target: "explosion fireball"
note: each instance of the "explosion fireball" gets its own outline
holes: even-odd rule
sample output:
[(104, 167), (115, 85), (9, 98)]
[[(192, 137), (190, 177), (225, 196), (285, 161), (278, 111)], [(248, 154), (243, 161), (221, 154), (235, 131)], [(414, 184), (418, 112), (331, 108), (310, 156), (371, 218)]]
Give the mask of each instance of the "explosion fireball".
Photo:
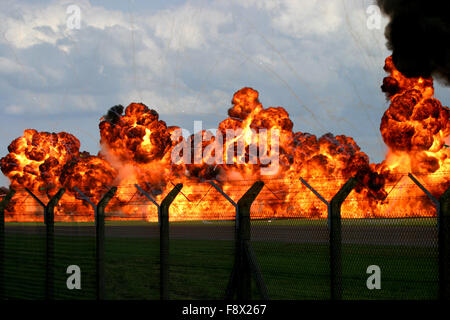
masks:
[[(384, 68), (390, 75), (383, 79), (382, 89), (392, 104), (382, 117), (380, 128), (383, 139), (389, 148), (386, 158), (381, 164), (370, 163), (368, 157), (350, 136), (328, 134), (319, 137), (303, 132), (292, 132), (293, 124), (286, 110), (281, 107), (264, 108), (258, 99), (258, 92), (250, 88), (243, 88), (234, 94), (227, 118), (221, 122), (216, 133), (201, 131), (187, 137), (174, 135), (181, 128), (168, 126), (159, 117), (158, 113), (141, 103), (131, 103), (128, 107), (114, 106), (100, 120), (101, 149), (96, 156), (79, 150), (81, 142), (74, 136), (66, 132), (52, 133), (26, 129), (23, 136), (12, 141), (8, 148), (9, 154), (1, 159), (1, 169), (16, 190), (27, 188), (44, 199), (52, 196), (62, 187), (67, 189), (55, 212), (55, 221), (90, 221), (94, 219), (88, 205), (76, 191), (75, 186), (96, 203), (111, 186), (118, 186), (119, 190), (110, 205), (112, 211), (121, 213), (116, 219), (134, 219), (137, 207), (128, 205), (131, 191), (137, 183), (158, 200), (179, 182), (184, 184), (183, 197), (175, 202), (179, 210), (171, 213), (170, 220), (204, 220), (217, 218), (215, 201), (201, 201), (205, 195), (196, 191), (199, 185), (213, 179), (234, 199), (240, 198), (238, 182), (263, 180), (271, 190), (276, 201), (268, 201), (257, 217), (301, 217), (326, 218), (326, 211), (323, 204), (310, 192), (301, 186), (298, 178), (303, 177), (319, 190), (329, 200), (350, 177), (356, 177), (359, 183), (351, 195), (352, 200), (343, 204), (342, 217), (411, 216), (419, 215), (431, 216), (435, 214), (424, 201), (408, 202), (400, 197), (406, 193), (419, 195), (422, 191), (417, 189), (395, 190), (395, 198), (390, 193), (390, 186), (398, 183), (402, 176), (409, 172), (420, 175), (421, 179), (437, 197), (450, 186), (450, 179), (447, 174), (450, 168), (449, 151), (445, 146), (450, 133), (449, 110), (433, 97), (433, 80), (429, 78), (405, 78), (394, 66), (392, 58), (387, 57)], [(10, 203), (6, 213), (6, 221), (32, 221), (41, 219), (34, 208), (22, 206), (24, 194), (18, 193)], [(149, 204), (140, 209), (145, 220), (156, 220), (155, 207)], [(268, 155), (277, 160), (277, 169), (270, 174), (262, 174), (264, 168), (269, 169), (270, 165), (261, 155)], [(238, 134), (230, 138), (225, 133), (232, 128)], [(186, 161), (173, 162), (173, 153)], [(230, 155), (229, 151), (235, 151), (242, 147), (243, 153)], [(252, 159), (252, 146), (260, 157)], [(219, 193), (208, 195), (214, 199), (222, 199)], [(229, 214), (220, 218), (233, 218), (233, 209)], [(279, 139), (271, 139), (276, 130)], [(217, 161), (223, 156), (225, 161)]]

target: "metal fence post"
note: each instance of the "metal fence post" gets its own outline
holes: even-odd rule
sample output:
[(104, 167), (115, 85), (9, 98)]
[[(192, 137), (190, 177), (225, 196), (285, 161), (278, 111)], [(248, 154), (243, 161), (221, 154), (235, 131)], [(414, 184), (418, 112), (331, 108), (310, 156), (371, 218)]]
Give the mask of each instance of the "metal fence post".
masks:
[[(237, 203), (232, 200), (217, 184), (212, 181), (208, 181), (226, 200), (232, 204), (235, 209), (235, 231), (234, 235), (235, 241), (235, 248), (238, 241), (239, 216), (238, 212), (239, 212)], [(233, 267), (229, 279), (225, 293), (225, 299), (230, 301), (233, 297), (235, 288), (237, 284), (237, 276), (236, 272), (237, 264), (237, 259), (235, 254), (235, 259)]]
[(115, 194), (117, 190), (117, 187), (112, 187), (102, 198), (96, 205), (81, 191), (76, 187), (73, 188), (79, 193), (83, 199), (89, 203), (94, 210), (96, 233), (96, 290), (97, 300), (103, 300), (105, 296), (104, 264), (104, 238), (105, 240), (104, 231), (105, 230), (104, 223), (104, 210), (109, 202)]
[(432, 202), (436, 209), (436, 213), (438, 218), (438, 224), (437, 222), (438, 230), (440, 227), (440, 218), (439, 220), (440, 212), (440, 203), (431, 193), (410, 173), (409, 172), (408, 176), (427, 196)]
[(97, 300), (103, 300), (105, 297), (105, 288), (104, 265), (104, 253), (105, 231), (105, 215), (104, 211), (106, 207), (109, 202), (113, 197), (117, 191), (117, 187), (112, 187), (102, 198), (99, 202), (96, 207), (96, 271), (97, 275), (96, 279), (97, 295)]
[(449, 187), (439, 199), (440, 206), (439, 225), (438, 235), (439, 251), (439, 298), (445, 300), (450, 300), (450, 189)]
[(172, 190), (164, 199), (160, 205), (145, 191), (139, 185), (135, 184), (136, 188), (157, 207), (158, 213), (158, 222), (160, 230), (160, 300), (169, 300), (169, 238), (169, 208), (176, 196), (180, 193), (183, 186), (182, 184), (177, 184)]
[(181, 190), (183, 186), (182, 184), (177, 184), (162, 201), (160, 207), (160, 214), (161, 218), (160, 229), (160, 296), (161, 300), (169, 300), (169, 269), (170, 265), (169, 260), (169, 209), (171, 204)]
[(249, 258), (246, 252), (251, 236), (250, 209), (252, 204), (265, 184), (261, 181), (257, 181), (252, 186), (240, 199), (237, 204), (238, 208), (239, 224), (236, 248), (237, 266), (237, 300), (247, 300), (251, 299), (251, 272), (250, 265), (248, 261)]
[(300, 176), (300, 181), (309, 189), (315, 194), (317, 198), (323, 202), (327, 207), (327, 222), (328, 228), (330, 231), (331, 225), (331, 207), (329, 202), (317, 191), (309, 184), (302, 178)]
[(51, 198), (44, 210), (46, 218), (46, 244), (47, 252), (46, 271), (47, 285), (46, 289), (47, 293), (47, 299), (54, 299), (54, 208), (57, 204), (61, 198), (65, 191), (65, 189), (61, 188), (56, 195)]
[(341, 229), (341, 206), (358, 181), (353, 177), (346, 182), (332, 199), (330, 202), (330, 260), (331, 282), (331, 300), (342, 300), (342, 251), (341, 244), (342, 246)]
[(50, 300), (54, 299), (54, 208), (57, 204), (65, 192), (65, 188), (60, 188), (58, 192), (54, 195), (46, 205), (36, 196), (27, 188), (24, 189), (44, 208), (44, 220), (46, 227), (46, 299)]
[(5, 245), (5, 211), (6, 207), (11, 199), (15, 195), (15, 190), (11, 189), (8, 193), (0, 203), (0, 298), (4, 298), (4, 282), (5, 276), (4, 278)]
[(209, 181), (209, 182), (217, 191), (223, 195), (223, 197), (231, 203), (235, 209), (235, 237), (237, 237), (237, 231), (239, 227), (239, 220), (238, 207), (237, 203), (232, 200), (219, 186), (212, 181)]
[(159, 227), (161, 224), (161, 210), (160, 206), (155, 199), (139, 186), (140, 185), (135, 184), (135, 187), (148, 199), (157, 207), (158, 223)]
[(450, 300), (450, 254), (449, 252), (450, 248), (449, 243), (450, 239), (449, 234), (450, 230), (449, 219), (450, 214), (449, 210), (450, 188), (445, 191), (438, 200), (409, 172), (408, 176), (427, 196), (433, 203), (436, 209), (437, 217), (438, 239), (438, 247), (439, 291), (439, 299)]
[(319, 192), (318, 192), (302, 178), (300, 178), (301, 182), (317, 196), (323, 203), (327, 205), (327, 222), (329, 231), (330, 247), (330, 294), (332, 300), (340, 300), (342, 297), (342, 263), (341, 240), (341, 216), (340, 211), (342, 203), (343, 203), (348, 195), (356, 185), (357, 181), (356, 179), (352, 177), (345, 183), (329, 203)]
[(251, 234), (250, 213), (250, 209), (253, 202), (261, 190), (265, 186), (262, 181), (255, 182), (252, 186), (236, 204), (223, 190), (212, 181), (208, 182), (234, 206), (236, 211), (235, 222), (235, 254), (234, 263), (225, 294), (225, 299), (230, 300), (234, 297), (234, 294), (237, 290), (237, 298), (240, 300), (247, 300), (251, 298), (251, 273), (254, 273), (257, 286), (263, 300), (269, 300), (266, 287), (254, 253), (250, 241)]

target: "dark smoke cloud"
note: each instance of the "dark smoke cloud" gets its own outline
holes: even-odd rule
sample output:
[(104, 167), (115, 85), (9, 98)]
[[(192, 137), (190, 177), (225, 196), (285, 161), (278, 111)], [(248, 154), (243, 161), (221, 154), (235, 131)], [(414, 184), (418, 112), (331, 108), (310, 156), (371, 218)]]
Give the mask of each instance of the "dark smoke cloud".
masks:
[(450, 1), (424, 0), (376, 0), (384, 13), (388, 15), (391, 19), (385, 30), (385, 35), (388, 41), (387, 44), (388, 49), (392, 50), (393, 61), (396, 67), (407, 77), (429, 77), (432, 75), (436, 77), (447, 85), (450, 85), (450, 50), (449, 46), (450, 36), (450, 19), (449, 17)]
[(112, 107), (107, 111), (109, 112), (103, 116), (103, 120), (108, 122), (114, 125), (115, 124), (118, 122), (123, 112), (124, 108), (122, 105), (116, 105)]
[(0, 196), (6, 195), (9, 191), (10, 190), (6, 187), (0, 187)]

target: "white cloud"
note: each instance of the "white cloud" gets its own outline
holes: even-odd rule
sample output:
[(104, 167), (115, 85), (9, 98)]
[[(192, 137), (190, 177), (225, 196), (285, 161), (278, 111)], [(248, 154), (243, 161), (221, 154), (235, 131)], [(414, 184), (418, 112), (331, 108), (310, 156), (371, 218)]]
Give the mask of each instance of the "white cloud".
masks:
[[(234, 92), (245, 86), (250, 86), (259, 91), (262, 103), (266, 106), (284, 106), (290, 114), (298, 130), (322, 134), (324, 130), (352, 135), (359, 134), (352, 129), (368, 117), (379, 120), (386, 106), (384, 97), (379, 89), (383, 75), (383, 60), (388, 53), (384, 45), (383, 29), (387, 19), (383, 18), (382, 30), (370, 30), (366, 26), (368, 1), (350, 0), (337, 1), (249, 0), (195, 0), (175, 5), (162, 2), (158, 5), (162, 10), (151, 9), (153, 2), (136, 2), (131, 9), (127, 3), (117, 2), (112, 10), (108, 1), (103, 1), (105, 7), (96, 6), (97, 1), (80, 0), (75, 3), (81, 7), (81, 28), (77, 30), (66, 30), (67, 7), (73, 0), (55, 0), (39, 4), (3, 0), (0, 4), (0, 114), (15, 115), (47, 115), (64, 118), (67, 114), (99, 117), (111, 106), (119, 103), (126, 106), (133, 101), (142, 102), (157, 110), (165, 120), (173, 116), (184, 121), (183, 114), (201, 117), (206, 114), (218, 121), (224, 120)], [(362, 130), (365, 136), (375, 135), (366, 125)], [(321, 123), (317, 122), (304, 107), (313, 111)], [(85, 131), (96, 132), (97, 128), (92, 126)], [(334, 121), (339, 118), (345, 118), (346, 122)]]
[(224, 109), (229, 107), (230, 98), (229, 94), (220, 90), (213, 90), (210, 95), (206, 95), (191, 93), (185, 93), (183, 92), (175, 96), (170, 96), (163, 93), (151, 90), (131, 90), (131, 91), (123, 94), (119, 99), (123, 104), (125, 106), (132, 102), (143, 102), (150, 108), (156, 110), (162, 117), (166, 117), (172, 115), (188, 114), (189, 115), (199, 115), (207, 113), (221, 112), (225, 115)]
[[(0, 41), (7, 42), (18, 48), (28, 48), (38, 44), (44, 43), (55, 44), (60, 40), (72, 35), (76, 35), (76, 30), (70, 30), (67, 26), (67, 20), (69, 16), (66, 10), (69, 5), (73, 5), (73, 1), (67, 0), (55, 1), (47, 5), (25, 4), (22, 3), (16, 4), (11, 8), (9, 3), (5, 3), (1, 6), (0, 21), (0, 26), (3, 31), (3, 37)], [(91, 27), (104, 30), (106, 28), (116, 26), (120, 26), (124, 28), (130, 28), (130, 24), (125, 18), (124, 14), (118, 11), (108, 10), (100, 7), (92, 6), (88, 0), (76, 1), (76, 5), (80, 8), (81, 16), (81, 23), (83, 27)], [(65, 51), (68, 47), (60, 47)], [(16, 14), (8, 14), (12, 12)]]
[(274, 14), (272, 23), (274, 27), (284, 33), (294, 37), (301, 38), (305, 36), (316, 35), (323, 35), (335, 32), (342, 25), (342, 17), (340, 14), (339, 5), (340, 5), (339, 1), (331, 0), (320, 0), (302, 1), (290, 0), (284, 2)]
[(5, 112), (6, 114), (17, 115), (23, 114), (24, 112), (25, 111), (23, 106), (14, 105), (10, 105), (5, 108)]
[(28, 66), (21, 65), (15, 61), (11, 60), (7, 58), (3, 57), (0, 56), (0, 73), (6, 74), (25, 73), (33, 72), (35, 70), (34, 69)]
[(21, 97), (20, 101), (16, 104), (7, 105), (4, 110), (5, 114), (10, 115), (39, 114), (60, 114), (68, 111), (73, 112), (83, 112), (95, 110), (97, 109), (97, 104), (95, 99), (92, 95), (78, 94), (67, 94), (62, 98), (60, 94), (46, 93), (33, 93), (24, 90), (20, 90), (19, 93)]
[(1, 26), (4, 31), (4, 40), (5, 40), (18, 48), (26, 48), (41, 43), (48, 43), (55, 44), (58, 39), (62, 36), (58, 28), (65, 22), (65, 12), (63, 6), (54, 6), (43, 8), (39, 8), (32, 6), (17, 6), (15, 9), (21, 12), (19, 17), (10, 17), (6, 14), (7, 10), (2, 10), (3, 14), (0, 14), (1, 21)]
[(234, 2), (248, 9), (252, 7), (267, 11), (271, 18), (271, 25), (279, 31), (287, 35), (297, 38), (301, 38), (306, 36), (323, 35), (335, 32), (341, 26), (343, 21), (340, 8), (342, 2), (334, 0), (311, 0), (307, 1), (289, 0), (271, 0), (267, 1), (249, 0), (238, 0)]
[(222, 25), (231, 21), (231, 14), (219, 10), (208, 8), (197, 7), (188, 4), (173, 10), (165, 10), (149, 18), (148, 23), (154, 31), (155, 35), (166, 43), (167, 47), (173, 50), (198, 49), (208, 44), (218, 36), (218, 28)]

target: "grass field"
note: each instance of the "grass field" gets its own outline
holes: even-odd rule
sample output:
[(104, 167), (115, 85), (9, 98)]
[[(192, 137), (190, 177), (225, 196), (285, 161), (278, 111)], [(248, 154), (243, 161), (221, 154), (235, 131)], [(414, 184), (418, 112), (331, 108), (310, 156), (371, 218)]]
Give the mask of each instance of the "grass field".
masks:
[[(343, 243), (343, 299), (437, 299), (438, 288), (437, 247), (348, 244)], [(329, 280), (329, 244), (311, 243), (293, 243), (270, 241), (253, 241), (252, 244), (271, 298), (276, 299), (328, 299), (330, 295)], [(170, 242), (170, 299), (222, 299), (233, 263), (233, 240), (210, 240), (174, 239)], [(159, 299), (159, 240), (155, 238), (107, 237), (105, 243), (106, 299)], [(5, 290), (8, 298), (29, 299), (44, 299), (45, 263), (45, 242), (43, 234), (6, 233)], [(57, 299), (95, 299), (95, 250), (93, 237), (55, 235), (55, 291)], [(82, 273), (82, 291), (73, 291), (66, 289), (66, 267), (72, 264), (80, 265)], [(368, 290), (366, 286), (366, 268), (374, 264), (381, 267), (381, 290)], [(226, 228), (232, 227), (231, 222), (184, 222), (179, 225), (219, 223)], [(111, 222), (106, 225), (142, 225), (146, 222)], [(287, 224), (282, 220), (272, 220), (272, 222), (255, 221), (251, 224)], [(389, 222), (414, 226), (419, 221), (403, 220)], [(319, 220), (296, 220), (296, 223), (317, 224)], [(423, 219), (421, 224), (435, 223), (431, 220)], [(380, 219), (371, 223), (386, 223)], [(259, 297), (253, 285), (254, 297)], [(362, 221), (347, 221), (353, 224)], [(81, 228), (87, 224), (78, 224)], [(7, 226), (15, 225), (8, 222)]]

